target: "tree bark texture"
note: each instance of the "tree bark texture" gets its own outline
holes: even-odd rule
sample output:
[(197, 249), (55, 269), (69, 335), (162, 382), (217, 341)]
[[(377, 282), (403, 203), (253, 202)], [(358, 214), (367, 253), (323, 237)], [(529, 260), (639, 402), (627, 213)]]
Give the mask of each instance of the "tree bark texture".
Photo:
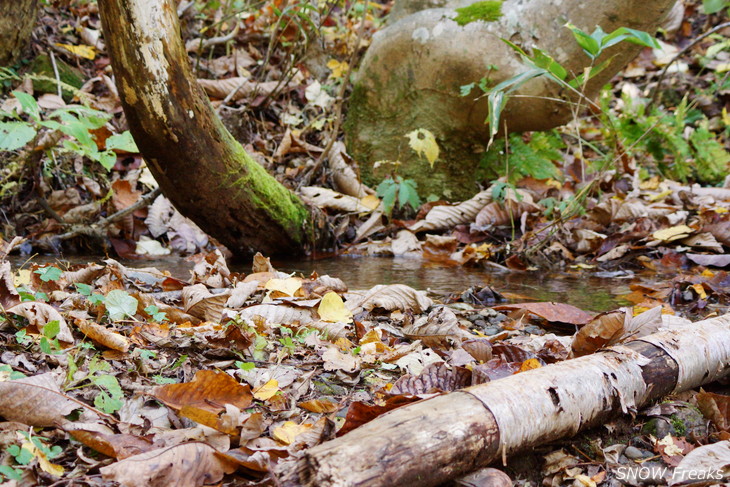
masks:
[(293, 464), (281, 464), (278, 477), (283, 487), (355, 487), (432, 486), (463, 475), (521, 450), (571, 435), (584, 428), (598, 425), (614, 416), (631, 412), (672, 392), (679, 392), (717, 380), (730, 372), (730, 314), (686, 326), (673, 328), (587, 356), (547, 366), (423, 401), (391, 411), (341, 437), (312, 448)]
[[(417, 180), (420, 193), (466, 199), (476, 192), (475, 175), (481, 155), (489, 139), (487, 98), (476, 88), (467, 96), (461, 96), (460, 87), (488, 77), (491, 86), (527, 70), (518, 55), (500, 39), (508, 39), (528, 52), (536, 46), (551, 55), (573, 75), (581, 74), (592, 63), (565, 26), (569, 22), (590, 33), (599, 25), (607, 32), (626, 27), (653, 33), (671, 9), (676, 0), (505, 0), (502, 5), (503, 17), (495, 22), (476, 21), (460, 27), (452, 18), (457, 14), (454, 8), (470, 4), (472, 0), (398, 0), (405, 4), (396, 15), (403, 15), (415, 9), (445, 2), (447, 8), (429, 8), (403, 17), (375, 35), (361, 65), (351, 99), (346, 127), (348, 149), (359, 163), (366, 183), (377, 182), (371, 165), (379, 160), (400, 160), (399, 175)], [(570, 104), (571, 94), (545, 78), (538, 78), (525, 84), (508, 103), (501, 120), (509, 132), (549, 129), (566, 123), (573, 115)], [(590, 98), (638, 53), (642, 47), (625, 42), (607, 50), (594, 64), (598, 64), (612, 57), (611, 63), (587, 85), (585, 92)], [(442, 153), (433, 168), (409, 148), (405, 135), (419, 127), (434, 132)]]
[(271, 254), (302, 251), (305, 247), (320, 245), (319, 238), (327, 236), (327, 229), (318, 213), (309, 210), (299, 198), (279, 183), (252, 159), (224, 127), (193, 75), (180, 35), (176, 9), (169, 0), (99, 0), (99, 8), (104, 32), (122, 104), (134, 139), (163, 192), (182, 214), (190, 218), (204, 230), (224, 244), (237, 256), (248, 255), (256, 251)]
[(16, 63), (19, 59), (31, 36), (38, 10), (38, 0), (0, 0), (0, 66), (10, 66)]

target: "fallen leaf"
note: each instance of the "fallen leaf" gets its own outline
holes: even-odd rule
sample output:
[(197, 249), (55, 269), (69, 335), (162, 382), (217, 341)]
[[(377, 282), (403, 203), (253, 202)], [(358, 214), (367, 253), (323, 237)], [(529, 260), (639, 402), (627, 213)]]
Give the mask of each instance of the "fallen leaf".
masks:
[(689, 237), (693, 230), (686, 225), (679, 225), (657, 231), (652, 234), (652, 238), (665, 242), (670, 242), (684, 238)]
[(292, 444), (297, 436), (308, 431), (314, 425), (310, 424), (300, 424), (290, 421), (286, 421), (284, 424), (273, 429), (272, 436), (276, 440), (287, 445)]
[(589, 322), (593, 319), (593, 315), (582, 310), (574, 306), (563, 303), (547, 302), (540, 302), (536, 303), (505, 304), (494, 306), (493, 309), (498, 310), (517, 310), (519, 309), (528, 311), (550, 322), (557, 323), (566, 323), (576, 325), (583, 325)]
[(253, 401), (250, 386), (241, 384), (226, 373), (212, 370), (199, 370), (191, 382), (159, 386), (154, 389), (152, 394), (163, 403), (175, 409), (179, 409), (186, 405), (195, 407), (216, 413), (224, 410), (227, 403), (242, 409), (249, 407)]
[(12, 307), (6, 310), (7, 312), (22, 316), (26, 318), (31, 326), (37, 328), (42, 334), (44, 326), (53, 321), (58, 321), (59, 325), (59, 331), (56, 337), (60, 342), (73, 343), (73, 336), (63, 316), (54, 308), (48, 304), (39, 302), (23, 302)]
[(108, 348), (125, 353), (129, 350), (130, 344), (129, 340), (125, 336), (111, 330), (106, 327), (88, 321), (83, 319), (76, 319), (75, 323), (79, 330), (92, 340)]
[(218, 483), (224, 475), (236, 471), (236, 464), (222, 458), (215, 449), (207, 444), (198, 442), (191, 442), (167, 448), (154, 450), (132, 456), (113, 464), (100, 469), (104, 480), (117, 482), (126, 487), (161, 487), (165, 486), (188, 487), (196, 487)]
[(318, 307), (318, 314), (323, 321), (331, 322), (335, 323), (339, 322), (348, 323), (352, 322), (352, 313), (345, 305), (341, 297), (336, 292), (328, 292), (323, 297)]
[(277, 379), (270, 379), (268, 382), (258, 388), (254, 389), (253, 394), (254, 398), (261, 401), (265, 401), (269, 399), (275, 395), (279, 390), (279, 385)]
[(73, 400), (61, 391), (51, 372), (15, 380), (0, 382), (0, 416), (9, 421), (17, 421), (35, 427), (43, 427), (56, 426), (67, 421), (65, 417), (75, 410), (84, 407), (84, 404)]

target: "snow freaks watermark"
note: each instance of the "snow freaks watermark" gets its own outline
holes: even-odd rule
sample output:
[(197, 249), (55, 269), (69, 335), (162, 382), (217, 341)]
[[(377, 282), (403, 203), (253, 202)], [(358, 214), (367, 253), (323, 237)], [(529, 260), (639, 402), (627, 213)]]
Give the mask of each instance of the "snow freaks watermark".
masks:
[(662, 466), (623, 466), (618, 467), (613, 470), (616, 475), (617, 480), (633, 482), (638, 481), (646, 481), (662, 479), (670, 480), (674, 483), (680, 483), (698, 481), (721, 481), (723, 478), (723, 473), (721, 469), (693, 469), (673, 468)]

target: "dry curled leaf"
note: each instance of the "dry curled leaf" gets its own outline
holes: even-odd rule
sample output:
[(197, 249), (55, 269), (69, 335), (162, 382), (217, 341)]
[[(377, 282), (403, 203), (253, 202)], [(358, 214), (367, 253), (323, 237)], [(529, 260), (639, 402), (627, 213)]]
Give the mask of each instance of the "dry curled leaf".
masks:
[(547, 302), (539, 302), (537, 303), (528, 303), (506, 304), (494, 306), (493, 309), (502, 311), (505, 310), (525, 310), (542, 318), (549, 322), (558, 323), (566, 323), (574, 325), (582, 325), (591, 321), (593, 315), (574, 306), (563, 303)]
[(236, 470), (235, 464), (221, 457), (215, 449), (207, 444), (198, 442), (191, 442), (167, 448), (154, 450), (132, 456), (113, 464), (100, 469), (104, 480), (117, 482), (126, 487), (196, 487), (218, 483), (225, 474), (231, 473)]
[(59, 321), (59, 331), (56, 337), (60, 342), (73, 343), (73, 337), (69, 328), (65, 320), (57, 310), (48, 304), (39, 302), (24, 302), (7, 309), (7, 312), (22, 316), (26, 318), (31, 326), (36, 327), (41, 334), (45, 325), (52, 321)]
[(55, 426), (66, 422), (66, 416), (76, 409), (83, 407), (83, 403), (73, 400), (61, 391), (52, 373), (47, 373), (20, 379), (0, 382), (0, 416), (9, 421), (17, 421), (31, 426), (40, 427)]
[(92, 340), (97, 343), (111, 349), (126, 353), (129, 349), (130, 343), (127, 337), (98, 324), (82, 319), (76, 319), (75, 323), (79, 330)]
[(179, 384), (170, 384), (156, 387), (153, 391), (153, 395), (160, 401), (173, 408), (180, 409), (184, 406), (192, 406), (215, 413), (223, 411), (227, 403), (242, 409), (249, 407), (252, 402), (252, 395), (249, 385), (243, 385), (224, 372), (209, 370), (201, 370), (196, 373), (193, 381)]
[(470, 199), (454, 206), (448, 205), (443, 205), (437, 206), (431, 209), (425, 218), (408, 227), (412, 232), (416, 232), (441, 229), (451, 228), (457, 225), (472, 222), (481, 209), (492, 200), (492, 191), (488, 189), (479, 193)]
[(458, 341), (465, 339), (473, 338), (473, 335), (459, 326), (459, 321), (454, 312), (447, 307), (441, 306), (431, 311), (427, 317), (421, 317), (411, 324), (403, 328), (404, 335), (412, 339), (420, 339), (427, 346), (432, 347), (441, 344), (443, 344), (449, 340)]
[(355, 315), (363, 310), (372, 310), (376, 308), (382, 308), (389, 311), (398, 310), (410, 310), (416, 313), (421, 313), (432, 306), (433, 301), (427, 297), (425, 292), (416, 290), (408, 286), (401, 284), (395, 284), (391, 285), (377, 285), (359, 295), (352, 294), (348, 296), (347, 306)]

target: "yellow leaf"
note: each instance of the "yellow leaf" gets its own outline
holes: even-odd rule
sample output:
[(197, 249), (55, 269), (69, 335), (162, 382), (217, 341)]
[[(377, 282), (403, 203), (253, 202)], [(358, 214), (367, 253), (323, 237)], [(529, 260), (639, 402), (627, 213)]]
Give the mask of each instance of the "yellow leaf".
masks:
[(335, 59), (331, 59), (327, 64), (327, 67), (332, 71), (329, 76), (330, 79), (340, 79), (348, 72), (349, 66), (347, 62), (341, 62)]
[(272, 279), (268, 281), (265, 285), (265, 289), (273, 291), (277, 291), (290, 296), (294, 296), (297, 290), (301, 288), (302, 283), (301, 279), (291, 277), (286, 279)]
[(78, 46), (67, 44), (56, 43), (55, 45), (64, 49), (82, 58), (93, 60), (96, 55), (96, 51), (94, 47), (85, 45)]
[(377, 196), (373, 195), (367, 195), (360, 200), (361, 204), (373, 210), (377, 208), (380, 204), (380, 200)]
[(406, 136), (409, 140), (410, 147), (420, 155), (418, 156), (425, 156), (432, 168), (439, 155), (439, 147), (436, 141), (433, 133), (425, 129), (417, 129), (407, 134)]
[(298, 424), (291, 421), (287, 421), (281, 426), (274, 428), (272, 434), (273, 438), (287, 445), (291, 444), (294, 440), (296, 436), (309, 430), (312, 426), (311, 424)]
[(30, 284), (31, 274), (30, 270), (26, 269), (20, 269), (13, 277), (13, 282), (16, 287), (26, 286)]
[(702, 284), (698, 283), (697, 284), (693, 284), (692, 287), (698, 295), (699, 299), (705, 300), (707, 299), (707, 295)]
[(352, 322), (352, 313), (344, 304), (343, 300), (337, 293), (330, 291), (322, 298), (318, 308), (318, 314), (323, 321), (332, 322), (341, 322), (348, 323)]
[(708, 269), (705, 269), (700, 275), (703, 277), (710, 278), (714, 277), (715, 275), (716, 274)]
[(694, 231), (686, 225), (678, 225), (672, 227), (656, 231), (651, 235), (654, 239), (663, 241), (664, 242), (669, 242), (687, 237)]
[(722, 110), (722, 120), (724, 125), (726, 126), (730, 126), (730, 116), (729, 116), (726, 108), (724, 107)]
[(653, 202), (661, 200), (672, 194), (672, 190), (668, 189), (664, 191), (657, 194), (652, 195), (649, 197), (649, 201)]
[(278, 380), (274, 379), (270, 379), (267, 383), (256, 389), (253, 392), (254, 397), (258, 400), (265, 401), (269, 399), (275, 395), (279, 390), (278, 384)]
[(640, 183), (639, 188), (643, 190), (655, 190), (659, 187), (660, 181), (660, 180), (658, 176), (653, 176), (653, 177)]
[(64, 473), (64, 468), (61, 466), (53, 463), (48, 460), (47, 456), (32, 443), (30, 442), (23, 443), (21, 448), (29, 451), (34, 457), (38, 459), (38, 464), (43, 471), (56, 477), (61, 477)]
[(523, 362), (521, 366), (519, 371), (522, 372), (529, 370), (540, 368), (541, 366), (540, 362), (536, 359), (534, 358), (530, 358)]
[(719, 214), (727, 213), (730, 211), (728, 208), (720, 207), (714, 207), (716, 208), (712, 208), (712, 211)]

